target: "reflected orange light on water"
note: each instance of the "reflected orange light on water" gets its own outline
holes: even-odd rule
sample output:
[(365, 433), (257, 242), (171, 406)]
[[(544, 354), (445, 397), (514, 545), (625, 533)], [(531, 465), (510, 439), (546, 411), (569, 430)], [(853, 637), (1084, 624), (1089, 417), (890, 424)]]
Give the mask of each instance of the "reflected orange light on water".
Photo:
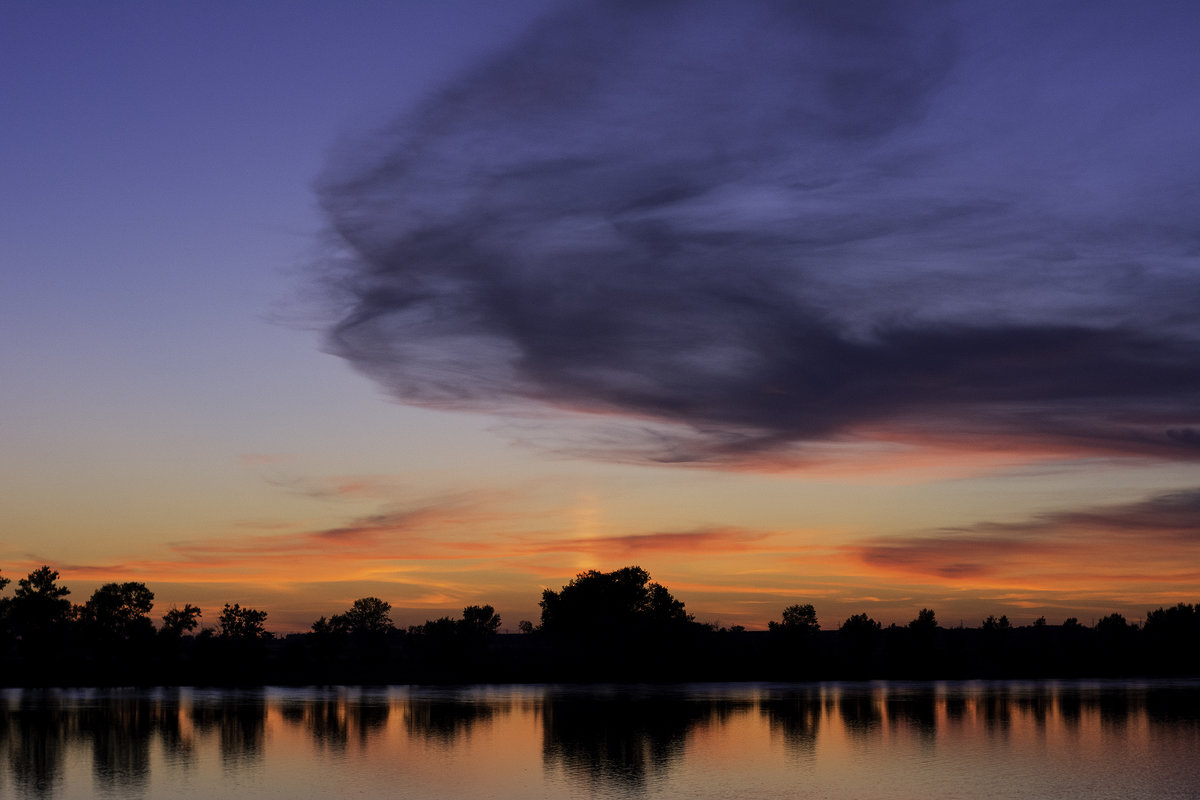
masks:
[(400, 687), (311, 689), (7, 692), (3, 698), (0, 791), (15, 797), (82, 796), (98, 785), (108, 793), (177, 798), (210, 797), (235, 785), (240, 797), (389, 796), (395, 793), (442, 798), (615, 797), (653, 796), (728, 797), (748, 792), (785, 793), (800, 785), (819, 795), (868, 798), (988, 796), (1186, 797), (1195, 785), (1194, 754), (1200, 746), (1200, 685), (1151, 683), (1009, 683), (761, 685), (718, 685), (679, 687), (573, 687), (520, 686), (433, 690)]

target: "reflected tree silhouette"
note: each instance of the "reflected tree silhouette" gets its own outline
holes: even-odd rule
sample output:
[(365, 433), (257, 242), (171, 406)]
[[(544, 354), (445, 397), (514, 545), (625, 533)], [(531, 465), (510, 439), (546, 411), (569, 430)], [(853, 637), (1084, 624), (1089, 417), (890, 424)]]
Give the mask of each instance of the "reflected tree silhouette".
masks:
[(838, 711), (847, 732), (858, 737), (877, 735), (881, 732), (883, 716), (879, 701), (869, 688), (860, 687), (843, 688), (838, 699)]
[(349, 724), (345, 714), (344, 704), (340, 699), (327, 697), (293, 701), (283, 704), (281, 711), (283, 719), (289, 723), (301, 726), (306, 729), (313, 742), (320, 747), (341, 750), (345, 748), (349, 740)]
[[(155, 718), (165, 757), (170, 761), (176, 763), (189, 763), (195, 760), (195, 740), (192, 734), (190, 710), (184, 710), (180, 689), (176, 687), (168, 687), (160, 690), (161, 694), (155, 701)], [(186, 713), (187, 727), (182, 721)]]
[(157, 705), (146, 697), (117, 695), (105, 698), (96, 703), (83, 706), (78, 715), (78, 727), (82, 737), (91, 741), (93, 772), (97, 785), (108, 791), (119, 792), (126, 795), (140, 793), (148, 783), (150, 770), (150, 744), (158, 726)]
[(56, 795), (64, 773), (64, 753), (68, 739), (78, 733), (71, 714), (64, 706), (58, 690), (24, 691), (15, 710), (5, 707), (4, 743), (9, 771), (19, 792), (32, 797), (52, 797)]
[(768, 695), (761, 700), (759, 706), (760, 712), (767, 720), (772, 731), (781, 734), (785, 743), (793, 752), (806, 756), (812, 756), (815, 751), (824, 706), (820, 692), (814, 688), (809, 688), (798, 695), (793, 693)]
[(466, 702), (448, 699), (410, 698), (406, 706), (405, 725), (409, 733), (440, 744), (448, 745), (470, 735), (474, 727), (481, 724), (489, 724), (496, 716), (509, 710), (490, 703)]
[(374, 735), (384, 730), (390, 717), (391, 707), (388, 702), (379, 702), (365, 699), (347, 702), (347, 711), (348, 727), (352, 734), (357, 736), (358, 740), (364, 744)]
[(982, 718), (987, 730), (1005, 732), (1011, 727), (1012, 713), (1012, 705), (1009, 686), (1005, 683), (997, 683), (988, 687), (988, 691), (983, 693), (979, 698), (976, 706), (977, 712)]
[(1048, 716), (1053, 706), (1053, 694), (1048, 686), (1040, 684), (1013, 696), (1014, 702), (1017, 708), (1030, 715), (1039, 729), (1044, 729), (1047, 724)]
[(265, 698), (261, 690), (233, 693), (217, 694), (211, 697), (204, 697), (193, 703), (192, 719), (196, 728), (206, 735), (216, 734), (219, 741), (219, 749), (223, 762), (236, 765), (249, 765), (261, 761), (265, 742), (266, 716)]
[(1189, 732), (1200, 742), (1200, 692), (1180, 692), (1176, 686), (1150, 686), (1141, 697), (1149, 719), (1168, 724), (1172, 727)]
[(562, 768), (567, 776), (592, 790), (620, 792), (642, 787), (649, 781), (666, 774), (681, 755), (689, 732), (696, 726), (722, 713), (720, 702), (679, 700), (652, 694), (640, 695), (621, 692), (589, 694), (547, 692), (543, 708), (543, 761), (547, 768)]
[(365, 744), (374, 732), (381, 730), (385, 727), (391, 711), (389, 702), (363, 698), (350, 698), (340, 691), (337, 696), (321, 696), (285, 701), (281, 706), (282, 717), (287, 723), (304, 727), (318, 746), (335, 750), (344, 750), (352, 740)]
[[(953, 730), (953, 737), (983, 735), (1004, 747), (1035, 730), (1029, 718), (1038, 719), (1035, 736), (1080, 736), (1145, 742), (1150, 749), (1165, 741), (1176, 753), (1200, 742), (1200, 695), (1194, 684), (1104, 682), (1093, 683), (1039, 684), (1006, 683), (815, 686), (737, 692), (731, 697), (685, 689), (616, 686), (598, 690), (566, 689), (497, 697), (454, 691), (408, 694), (403, 701), (355, 689), (255, 692), (67, 691), (25, 690), (0, 698), (0, 745), (5, 776), (0, 784), (22, 798), (64, 797), (83, 775), (100, 794), (117, 797), (146, 796), (149, 787), (179, 774), (182, 761), (220, 758), (226, 776), (266, 759), (272, 724), (305, 730), (312, 742), (335, 751), (382, 734), (424, 741), (455, 758), (471, 753), (471, 735), (503, 715), (518, 713), (542, 728), (541, 753), (544, 770), (571, 783), (570, 794), (625, 797), (655, 791), (675, 776), (698, 729), (720, 727), (737, 716), (755, 714), (794, 756), (817, 757), (817, 739), (828, 731), (836, 738), (841, 725), (859, 750), (881, 740), (884, 717), (900, 742), (914, 732), (921, 742), (939, 726), (938, 705), (944, 698), (947, 718), (962, 718), (959, 709), (971, 708), (979, 725)], [(404, 708), (405, 725), (388, 727), (389, 714)]]
[(962, 692), (948, 692), (944, 700), (946, 719), (960, 724), (965, 717), (967, 705), (967, 698)]
[(1078, 691), (1066, 690), (1059, 690), (1056, 699), (1059, 717), (1068, 728), (1078, 728), (1081, 722), (1082, 714), (1082, 699)]
[(1130, 688), (1125, 688), (1119, 691), (1107, 691), (1099, 693), (1093, 698), (1099, 712), (1101, 724), (1106, 727), (1119, 730), (1125, 727), (1128, 723), (1134, 708), (1142, 706), (1141, 699), (1136, 696), (1130, 697)]
[(886, 716), (890, 724), (902, 724), (908, 726), (925, 742), (931, 741), (936, 737), (937, 723), (937, 695), (929, 688), (901, 692), (893, 690), (888, 691), (884, 705)]

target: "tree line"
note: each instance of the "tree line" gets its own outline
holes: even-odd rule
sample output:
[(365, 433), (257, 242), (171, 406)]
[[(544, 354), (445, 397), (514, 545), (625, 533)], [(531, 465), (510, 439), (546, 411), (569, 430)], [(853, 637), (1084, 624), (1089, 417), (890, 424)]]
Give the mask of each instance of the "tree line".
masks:
[[(984, 618), (978, 627), (941, 627), (933, 609), (922, 608), (908, 624), (884, 626), (865, 613), (851, 615), (834, 629), (822, 630), (813, 604), (789, 604), (764, 632), (699, 622), (671, 592), (638, 566), (582, 572), (559, 590), (543, 590), (539, 623), (522, 619), (517, 634), (500, 634), (501, 619), (491, 605), (467, 605), (459, 618), (443, 617), (401, 629), (391, 621), (391, 604), (378, 597), (360, 597), (344, 612), (317, 619), (306, 633), (277, 636), (268, 631), (266, 611), (225, 603), (212, 626), (204, 626), (203, 610), (191, 604), (167, 609), (157, 626), (151, 618), (155, 594), (141, 582), (105, 583), (81, 604), (73, 604), (58, 572), (44, 565), (18, 581), (11, 596), (0, 597), (0, 685), (212, 684), (506, 681), (814, 680), (818, 679), (1064, 677), (1146, 675), (1200, 675), (1200, 605), (1182, 603), (1149, 611), (1139, 625), (1114, 612), (1088, 627), (1072, 617), (1055, 626), (1041, 618), (1029, 626), (1013, 626), (1005, 615)], [(0, 576), (0, 591), (11, 582)]]

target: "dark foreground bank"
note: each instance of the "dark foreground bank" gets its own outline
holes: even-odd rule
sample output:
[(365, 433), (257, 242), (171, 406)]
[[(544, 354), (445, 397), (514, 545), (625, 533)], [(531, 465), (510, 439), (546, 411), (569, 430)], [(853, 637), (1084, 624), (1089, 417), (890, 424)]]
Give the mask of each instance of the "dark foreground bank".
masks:
[(0, 598), (0, 686), (244, 685), (744, 681), (1200, 676), (1200, 607), (1183, 603), (1149, 612), (1140, 626), (1114, 613), (1088, 627), (1072, 618), (1057, 626), (1040, 619), (1031, 626), (1014, 627), (1006, 617), (988, 617), (979, 628), (941, 628), (932, 609), (922, 609), (908, 625), (884, 627), (864, 613), (851, 616), (835, 630), (822, 630), (812, 604), (791, 604), (761, 632), (701, 623), (666, 589), (638, 567), (581, 573), (561, 590), (543, 590), (540, 624), (522, 620), (519, 634), (500, 633), (501, 618), (490, 605), (467, 606), (459, 619), (445, 617), (401, 630), (390, 622), (390, 604), (377, 597), (360, 598), (344, 613), (318, 619), (307, 633), (277, 637), (266, 630), (266, 612), (226, 603), (214, 628), (201, 627), (202, 610), (189, 604), (167, 610), (157, 628), (149, 617), (155, 595), (143, 584), (134, 582), (102, 585), (84, 604), (71, 605), (56, 572), (44, 566), (19, 581), (13, 596)]
[(102, 643), (68, 642), (14, 643), (0, 659), (0, 678), (6, 686), (191, 685), (296, 685), (346, 683), (432, 683), (622, 681), (657, 682), (694, 681), (897, 679), (1178, 676), (1200, 676), (1200, 649), (1194, 636), (1172, 637), (1133, 627), (1116, 632), (1078, 626), (1045, 626), (1003, 629), (961, 628), (916, 631), (899, 627), (882, 629), (867, 637), (839, 631), (821, 631), (800, 636), (781, 631), (727, 631), (697, 625), (668, 635), (657, 632), (618, 637), (557, 637), (544, 633), (471, 635), (457, 630), (439, 634), (392, 631), (376, 636), (303, 634), (246, 642), (205, 635)]

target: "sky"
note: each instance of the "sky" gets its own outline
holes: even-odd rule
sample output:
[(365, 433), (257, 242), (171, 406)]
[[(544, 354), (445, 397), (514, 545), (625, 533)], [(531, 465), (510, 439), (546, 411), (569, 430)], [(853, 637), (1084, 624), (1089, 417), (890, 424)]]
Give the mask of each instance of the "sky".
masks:
[(92, 3), (0, 2), (0, 571), (11, 579), (49, 563), (81, 603), (103, 582), (142, 580), (157, 594), (155, 614), (187, 601), (201, 606), (210, 625), (226, 601), (268, 610), (268, 628), (296, 632), (370, 594), (387, 599), (400, 626), (492, 603), (508, 628), (539, 615), (538, 599), (584, 570), (641, 565), (704, 622), (762, 628), (791, 603), (812, 603), (826, 629), (859, 612), (902, 625), (927, 606), (948, 626), (1006, 614), (1015, 624), (1125, 614), (1200, 599), (1200, 165), (1193, 142), (1200, 123), (1200, 8), (1193, 3), (613, 2)]

